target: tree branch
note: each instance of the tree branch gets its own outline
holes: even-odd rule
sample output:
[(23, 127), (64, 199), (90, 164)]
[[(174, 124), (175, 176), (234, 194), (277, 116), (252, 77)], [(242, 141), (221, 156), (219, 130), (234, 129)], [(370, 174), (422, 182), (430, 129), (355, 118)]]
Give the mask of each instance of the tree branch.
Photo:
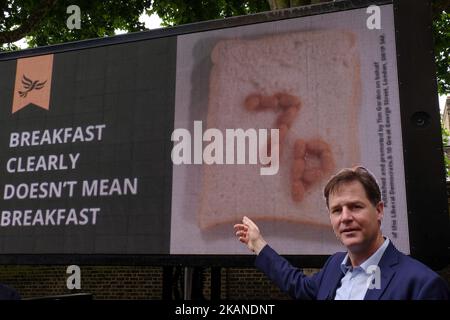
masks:
[(56, 4), (57, 0), (41, 0), (41, 2), (36, 6), (36, 10), (30, 14), (30, 16), (17, 28), (13, 30), (0, 32), (0, 44), (8, 43), (12, 43), (21, 39), (24, 37), (36, 27), (42, 20), (54, 5)]

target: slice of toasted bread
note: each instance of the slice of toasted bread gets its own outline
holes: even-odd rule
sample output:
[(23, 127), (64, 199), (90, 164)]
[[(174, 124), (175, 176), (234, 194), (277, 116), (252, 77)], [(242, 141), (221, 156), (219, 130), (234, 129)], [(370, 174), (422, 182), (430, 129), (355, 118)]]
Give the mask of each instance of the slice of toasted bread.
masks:
[[(245, 107), (246, 98), (253, 94), (262, 97), (278, 97), (282, 94), (297, 97), (302, 105), (290, 125), (280, 153), (280, 168), (276, 175), (260, 175), (261, 165), (203, 165), (203, 176), (201, 202), (198, 214), (198, 225), (203, 229), (223, 223), (238, 222), (244, 214), (256, 220), (280, 220), (319, 225), (329, 225), (329, 219), (322, 193), (323, 187), (329, 177), (339, 169), (360, 163), (358, 123), (360, 104), (360, 76), (357, 40), (353, 33), (341, 30), (288, 33), (268, 36), (252, 40), (222, 40), (217, 42), (211, 55), (213, 65), (210, 76), (207, 128), (216, 128), (225, 133), (225, 129), (241, 128), (246, 129), (276, 128), (282, 112), (281, 107), (276, 110), (250, 110)], [(297, 200), (293, 194), (294, 143), (299, 139), (312, 144), (319, 142), (327, 146), (331, 163), (319, 180), (309, 184), (304, 180), (298, 180), (306, 186), (304, 194)], [(309, 169), (313, 168), (322, 160), (311, 151), (301, 158)]]

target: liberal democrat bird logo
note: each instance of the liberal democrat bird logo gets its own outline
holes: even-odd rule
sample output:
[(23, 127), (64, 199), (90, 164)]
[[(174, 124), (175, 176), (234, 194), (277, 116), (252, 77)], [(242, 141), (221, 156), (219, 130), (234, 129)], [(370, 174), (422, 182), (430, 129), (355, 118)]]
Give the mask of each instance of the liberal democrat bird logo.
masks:
[(38, 90), (42, 89), (47, 81), (47, 80), (43, 82), (39, 82), (39, 80), (34, 81), (23, 75), (22, 81), (21, 81), (23, 85), (24, 91), (18, 91), (19, 95), (23, 98), (25, 98), (30, 91), (34, 90)]

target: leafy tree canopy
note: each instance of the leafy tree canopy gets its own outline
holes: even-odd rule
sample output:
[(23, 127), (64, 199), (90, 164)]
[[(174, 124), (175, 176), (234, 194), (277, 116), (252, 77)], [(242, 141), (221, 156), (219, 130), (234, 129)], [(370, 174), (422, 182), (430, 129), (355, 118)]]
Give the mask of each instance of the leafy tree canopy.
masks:
[[(18, 49), (11, 44), (25, 37), (29, 46), (33, 47), (114, 35), (116, 30), (120, 29), (132, 32), (145, 30), (144, 24), (139, 21), (139, 17), (145, 10), (150, 8), (151, 0), (107, 0), (103, 1), (79, 0), (0, 0), (0, 43), (10, 49)], [(69, 15), (66, 9), (71, 5), (76, 5), (80, 7), (82, 24), (80, 29), (69, 29), (66, 24)]]
[(438, 90), (440, 94), (450, 94), (450, 10), (446, 11), (440, 13), (442, 14), (437, 15), (433, 21), (435, 48), (434, 47), (438, 82)]
[[(0, 0), (0, 50), (19, 50), (13, 43), (25, 37), (29, 46), (33, 47), (73, 41), (114, 35), (117, 29), (133, 32), (145, 30), (145, 25), (138, 20), (142, 13), (156, 14), (163, 20), (163, 26), (170, 26), (247, 14), (296, 6), (325, 2), (329, 0), (152, 0), (105, 0), (101, 1), (85, 0)], [(440, 94), (450, 94), (450, 1), (444, 0), (432, 0), (434, 34), (438, 84)], [(68, 17), (67, 8), (71, 5), (78, 5), (81, 10), (81, 29), (67, 29), (66, 22)]]

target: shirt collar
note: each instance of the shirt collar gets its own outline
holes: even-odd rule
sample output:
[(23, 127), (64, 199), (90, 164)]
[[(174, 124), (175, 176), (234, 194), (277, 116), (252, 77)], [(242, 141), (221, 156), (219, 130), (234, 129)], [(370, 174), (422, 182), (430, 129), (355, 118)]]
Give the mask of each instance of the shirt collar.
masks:
[[(369, 258), (362, 263), (359, 267), (360, 268), (367, 272), (367, 268), (372, 265), (378, 265), (378, 264), (386, 249), (389, 244), (390, 240), (386, 237), (385, 236), (385, 240), (382, 245), (378, 248), (376, 252), (372, 254)], [(352, 270), (351, 262), (350, 262), (348, 253), (347, 253), (344, 258), (340, 265), (341, 271), (345, 274), (350, 270)]]

